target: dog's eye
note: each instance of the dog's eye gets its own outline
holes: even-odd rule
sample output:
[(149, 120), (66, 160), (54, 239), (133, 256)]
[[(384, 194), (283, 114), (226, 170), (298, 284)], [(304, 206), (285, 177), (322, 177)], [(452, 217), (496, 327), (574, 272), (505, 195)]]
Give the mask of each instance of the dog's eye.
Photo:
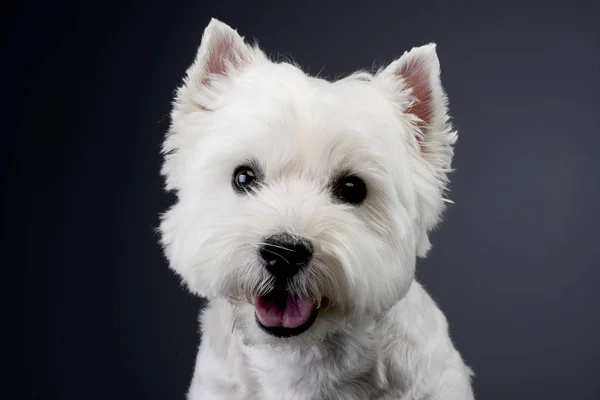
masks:
[(367, 193), (366, 183), (360, 178), (354, 175), (345, 175), (335, 180), (333, 187), (333, 192), (334, 196), (346, 203), (357, 205), (361, 203), (365, 200)]
[(252, 187), (256, 184), (256, 175), (252, 168), (245, 166), (240, 166), (235, 169), (233, 176), (233, 180), (232, 183), (235, 190), (241, 193), (245, 193)]

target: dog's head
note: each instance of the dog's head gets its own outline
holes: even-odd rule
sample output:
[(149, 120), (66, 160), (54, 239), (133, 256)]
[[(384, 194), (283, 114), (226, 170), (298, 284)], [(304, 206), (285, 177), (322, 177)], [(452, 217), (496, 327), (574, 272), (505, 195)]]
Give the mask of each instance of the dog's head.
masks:
[(456, 135), (449, 123), (435, 44), (413, 49), (375, 74), (358, 73), (334, 82), (308, 76), (292, 64), (271, 62), (258, 47), (247, 45), (235, 30), (214, 19), (206, 28), (198, 54), (175, 98), (171, 128), (164, 143), (165, 162), (162, 170), (168, 189), (176, 191), (179, 201), (163, 216), (160, 228), (163, 245), (171, 266), (182, 278), (192, 292), (210, 298), (228, 299), (235, 309), (236, 326), (258, 341), (276, 343), (282, 337), (309, 339), (339, 329), (366, 314), (378, 315), (404, 297), (413, 279), (416, 256), (424, 256), (429, 247), (428, 232), (440, 219)]

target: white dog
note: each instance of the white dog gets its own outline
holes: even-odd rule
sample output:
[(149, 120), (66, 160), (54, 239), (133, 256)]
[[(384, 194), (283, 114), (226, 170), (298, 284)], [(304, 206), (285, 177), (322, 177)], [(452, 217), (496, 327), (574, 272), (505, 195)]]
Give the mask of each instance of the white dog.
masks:
[(429, 248), (428, 232), (439, 222), (444, 206), (444, 194), (457, 134), (450, 125), (435, 44), (413, 49), (374, 75), (362, 72), (334, 82), (308, 76), (293, 64), (272, 62), (258, 47), (247, 45), (234, 29), (214, 19), (205, 30), (198, 54), (175, 98), (171, 128), (164, 143), (165, 162), (162, 170), (168, 189), (176, 191), (179, 201), (163, 216), (160, 228), (163, 246), (171, 266), (193, 293), (209, 298), (209, 306), (201, 315), (202, 338), (188, 399), (356, 400), (377, 399), (472, 400), (471, 372), (453, 346), (444, 315), (414, 278), (416, 258), (424, 256)]

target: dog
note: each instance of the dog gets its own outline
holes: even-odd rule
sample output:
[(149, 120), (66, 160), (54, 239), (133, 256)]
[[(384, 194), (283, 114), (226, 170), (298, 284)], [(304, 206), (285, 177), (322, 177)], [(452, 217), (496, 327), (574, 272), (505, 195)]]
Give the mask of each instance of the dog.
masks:
[(174, 98), (170, 128), (163, 143), (165, 189), (176, 192), (176, 203), (160, 217), (159, 237), (169, 264), (191, 292), (209, 300), (200, 318), (202, 336), (187, 399), (358, 400), (464, 400), (473, 399), (472, 372), (452, 343), (444, 315), (415, 278), (415, 263), (430, 249), (429, 232), (441, 221), (457, 133), (449, 121), (447, 99), (440, 81), (440, 69), (435, 43), (414, 48), (375, 73), (358, 72), (333, 82), (305, 74), (296, 64), (272, 61), (256, 44), (249, 44), (235, 30), (214, 18), (204, 30), (199, 50)]

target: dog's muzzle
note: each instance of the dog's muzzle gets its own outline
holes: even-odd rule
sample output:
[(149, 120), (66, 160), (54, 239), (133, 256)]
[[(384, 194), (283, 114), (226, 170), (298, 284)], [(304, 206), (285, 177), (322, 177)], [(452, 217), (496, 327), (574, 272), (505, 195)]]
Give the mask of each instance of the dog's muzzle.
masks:
[(259, 254), (265, 267), (273, 277), (275, 282), (275, 289), (264, 296), (257, 296), (255, 303), (256, 310), (255, 314), (257, 323), (265, 332), (278, 337), (288, 337), (298, 335), (308, 329), (316, 320), (318, 313), (317, 303), (313, 298), (295, 296), (286, 290), (288, 280), (294, 276), (311, 261), (313, 253), (313, 246), (307, 239), (284, 233), (267, 237), (263, 240), (259, 249)]

